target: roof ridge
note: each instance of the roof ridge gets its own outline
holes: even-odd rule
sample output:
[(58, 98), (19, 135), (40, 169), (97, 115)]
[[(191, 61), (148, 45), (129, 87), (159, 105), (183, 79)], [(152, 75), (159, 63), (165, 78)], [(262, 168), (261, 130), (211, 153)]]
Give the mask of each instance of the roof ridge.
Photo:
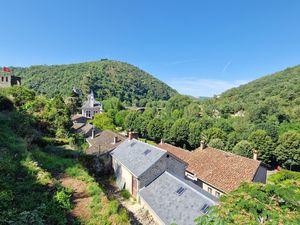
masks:
[(134, 138), (130, 140), (131, 139), (126, 139), (129, 141), (130, 141), (134, 140), (149, 146), (152, 147), (156, 148), (157, 149), (166, 153), (167, 153), (167, 151), (158, 147), (157, 147), (154, 145), (149, 144), (145, 142), (141, 141), (137, 139)]
[(191, 151), (189, 151), (180, 147), (167, 143), (160, 143), (156, 145), (160, 146), (158, 145), (163, 145), (164, 144), (175, 148), (179, 150), (181, 150), (185, 152), (191, 153)]
[[(239, 155), (234, 153), (219, 149), (211, 147), (206, 147), (213, 150), (219, 151), (223, 153), (231, 155), (237, 157), (248, 160), (255, 162), (257, 162), (261, 163), (261, 160), (254, 160), (254, 159)], [(205, 151), (205, 149), (198, 149), (201, 147), (198, 147), (198, 148), (192, 151), (192, 152), (199, 151)]]

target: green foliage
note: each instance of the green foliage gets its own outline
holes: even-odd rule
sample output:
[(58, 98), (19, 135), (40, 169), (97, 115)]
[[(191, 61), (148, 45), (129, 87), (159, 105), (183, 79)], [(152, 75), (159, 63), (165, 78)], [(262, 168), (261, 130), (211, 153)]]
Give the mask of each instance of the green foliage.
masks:
[(202, 216), (196, 219), (196, 223), (199, 224), (260, 224), (299, 224), (300, 220), (300, 174), (296, 172), (282, 171), (274, 174), (269, 177), (269, 183), (265, 185), (257, 183), (244, 183), (236, 190), (221, 198), (218, 206), (213, 207), (208, 215)]
[(10, 100), (5, 96), (0, 95), (0, 111), (9, 111), (13, 110), (14, 106), (11, 100)]
[[(66, 218), (67, 212), (54, 198), (51, 192), (47, 192), (47, 185), (53, 182), (51, 175), (46, 171), (36, 162), (34, 157), (28, 152), (27, 143), (24, 138), (19, 136), (13, 131), (14, 127), (18, 125), (10, 118), (10, 114), (4, 114), (0, 113), (0, 169), (0, 224), (66, 224)], [(22, 134), (26, 137), (27, 135), (25, 130)], [(54, 191), (57, 191), (56, 187), (54, 187)]]
[(154, 118), (148, 123), (147, 128), (147, 132), (149, 137), (153, 140), (157, 142), (161, 139), (162, 139), (163, 135), (163, 121), (157, 118)]
[(129, 111), (127, 110), (122, 110), (118, 112), (117, 112), (115, 116), (115, 121), (116, 125), (120, 127), (125, 128), (125, 121), (126, 117), (129, 113)]
[(123, 107), (121, 102), (118, 98), (114, 97), (112, 97), (110, 98), (105, 100), (104, 99), (102, 103), (103, 103), (104, 110), (107, 111), (111, 109), (118, 111), (120, 111)]
[[(278, 162), (280, 162), (283, 166), (288, 168), (291, 164), (299, 167), (300, 165), (300, 133), (299, 133), (295, 131), (288, 131), (280, 136), (279, 140), (279, 144), (275, 150), (275, 157), (277, 157)], [(292, 160), (291, 162), (288, 160)]]
[(170, 130), (170, 137), (166, 139), (169, 139), (176, 145), (183, 147), (183, 146), (188, 144), (187, 139), (188, 141), (189, 127), (189, 123), (186, 119), (182, 118), (183, 119), (178, 119), (172, 126)]
[(125, 199), (129, 199), (131, 196), (131, 195), (128, 190), (123, 189), (121, 192), (121, 196)]
[(137, 131), (138, 124), (137, 123), (137, 118), (139, 117), (140, 113), (135, 111), (132, 111), (126, 116), (124, 124), (126, 129), (129, 131)]
[(225, 134), (220, 128), (218, 128), (212, 127), (214, 128), (210, 128), (204, 131), (202, 136), (203, 136), (204, 141), (205, 141), (209, 143), (211, 139), (218, 139), (225, 140), (226, 135)]
[(67, 96), (74, 86), (80, 88), (85, 96), (89, 93), (91, 89), (95, 91), (97, 97), (103, 100), (114, 96), (123, 101), (131, 102), (135, 101), (143, 103), (143, 99), (159, 100), (160, 99), (167, 100), (176, 93), (176, 91), (147, 73), (134, 66), (121, 62), (110, 60), (100, 61), (65, 65), (43, 66), (32, 66), (28, 68), (13, 68), (16, 75), (21, 76), (23, 84), (39, 93), (49, 97), (53, 97), (58, 95)]
[(94, 117), (92, 121), (95, 126), (96, 127), (101, 130), (114, 130), (115, 128), (115, 126), (113, 122), (113, 119), (109, 117), (104, 113), (100, 113), (102, 114), (98, 114), (94, 115)]
[(225, 149), (225, 145), (221, 139), (219, 138), (214, 138), (216, 139), (211, 139), (208, 145), (213, 148), (221, 149)]
[(253, 147), (248, 141), (244, 140), (243, 140), (239, 142), (238, 142), (235, 147), (234, 147), (232, 151), (233, 151), (233, 153), (246, 157), (251, 158), (253, 154)]
[(57, 191), (54, 196), (54, 198), (62, 208), (69, 210), (73, 207), (72, 206), (70, 200), (70, 199), (72, 195), (72, 190), (64, 188), (61, 188), (63, 189)]
[(272, 140), (271, 137), (268, 136), (266, 131), (262, 130), (256, 130), (258, 131), (254, 131), (249, 137), (249, 141), (255, 150), (256, 149), (258, 152), (258, 159), (259, 159), (266, 163), (271, 163), (271, 161), (273, 158), (274, 145)]
[(201, 134), (203, 130), (202, 123), (198, 121), (197, 122), (193, 122), (189, 124), (189, 133), (188, 142), (191, 147), (194, 148), (198, 147), (200, 144)]

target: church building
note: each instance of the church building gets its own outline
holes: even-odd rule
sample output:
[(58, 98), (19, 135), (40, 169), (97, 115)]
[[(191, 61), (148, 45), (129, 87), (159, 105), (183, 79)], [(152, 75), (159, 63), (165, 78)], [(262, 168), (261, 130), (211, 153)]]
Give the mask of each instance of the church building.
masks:
[(94, 93), (92, 90), (91, 92), (88, 96), (87, 102), (86, 100), (81, 108), (82, 112), (82, 116), (83, 116), (87, 118), (93, 118), (95, 114), (104, 112), (103, 111), (101, 103), (95, 100)]

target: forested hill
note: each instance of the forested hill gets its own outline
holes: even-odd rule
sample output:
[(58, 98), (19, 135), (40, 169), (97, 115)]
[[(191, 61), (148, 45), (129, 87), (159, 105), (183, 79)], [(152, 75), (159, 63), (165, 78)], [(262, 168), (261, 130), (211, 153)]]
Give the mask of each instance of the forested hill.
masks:
[(65, 96), (69, 94), (74, 86), (81, 89), (85, 93), (87, 93), (90, 86), (96, 93), (98, 98), (102, 99), (115, 96), (124, 101), (133, 102), (149, 100), (167, 100), (176, 93), (176, 91), (149, 74), (134, 66), (126, 63), (110, 60), (100, 60), (100, 61), (63, 65), (56, 65), (46, 66), (48, 65), (33, 66), (26, 68), (13, 68), (15, 74), (22, 77), (23, 84), (41, 94), (51, 97), (61, 94)]
[(235, 113), (236, 112), (242, 109), (247, 110), (251, 110), (252, 107), (258, 104), (259, 105), (265, 102), (267, 104), (282, 108), (286, 111), (289, 111), (289, 114), (296, 110), (296, 107), (299, 107), (300, 101), (300, 65), (293, 67), (289, 68), (277, 73), (263, 77), (236, 88), (231, 89), (223, 93), (217, 100), (217, 104), (226, 103), (231, 107), (227, 109)]

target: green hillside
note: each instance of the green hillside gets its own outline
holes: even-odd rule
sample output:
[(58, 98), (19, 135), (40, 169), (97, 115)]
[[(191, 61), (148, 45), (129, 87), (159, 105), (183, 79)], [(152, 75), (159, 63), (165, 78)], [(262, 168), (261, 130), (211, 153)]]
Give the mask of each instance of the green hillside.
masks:
[(296, 67), (289, 68), (277, 73), (263, 77), (236, 88), (231, 89), (223, 93), (217, 100), (217, 104), (225, 103), (229, 105), (232, 112), (236, 112), (242, 109), (247, 110), (251, 110), (252, 107), (258, 104), (267, 103), (276, 107), (282, 108), (284, 112), (291, 115), (295, 115), (295, 111), (299, 110), (300, 98), (300, 66), (294, 66)]
[(26, 68), (13, 68), (15, 74), (22, 77), (22, 81), (24, 85), (34, 90), (38, 93), (51, 97), (61, 94), (65, 96), (69, 94), (74, 86), (81, 89), (84, 93), (88, 92), (90, 86), (96, 93), (98, 98), (103, 99), (115, 96), (124, 101), (133, 102), (146, 101), (142, 99), (161, 100), (166, 100), (177, 92), (149, 74), (136, 67), (126, 63), (110, 60), (102, 60), (100, 61), (63, 65), (53, 65), (49, 66), (45, 65), (33, 66)]

